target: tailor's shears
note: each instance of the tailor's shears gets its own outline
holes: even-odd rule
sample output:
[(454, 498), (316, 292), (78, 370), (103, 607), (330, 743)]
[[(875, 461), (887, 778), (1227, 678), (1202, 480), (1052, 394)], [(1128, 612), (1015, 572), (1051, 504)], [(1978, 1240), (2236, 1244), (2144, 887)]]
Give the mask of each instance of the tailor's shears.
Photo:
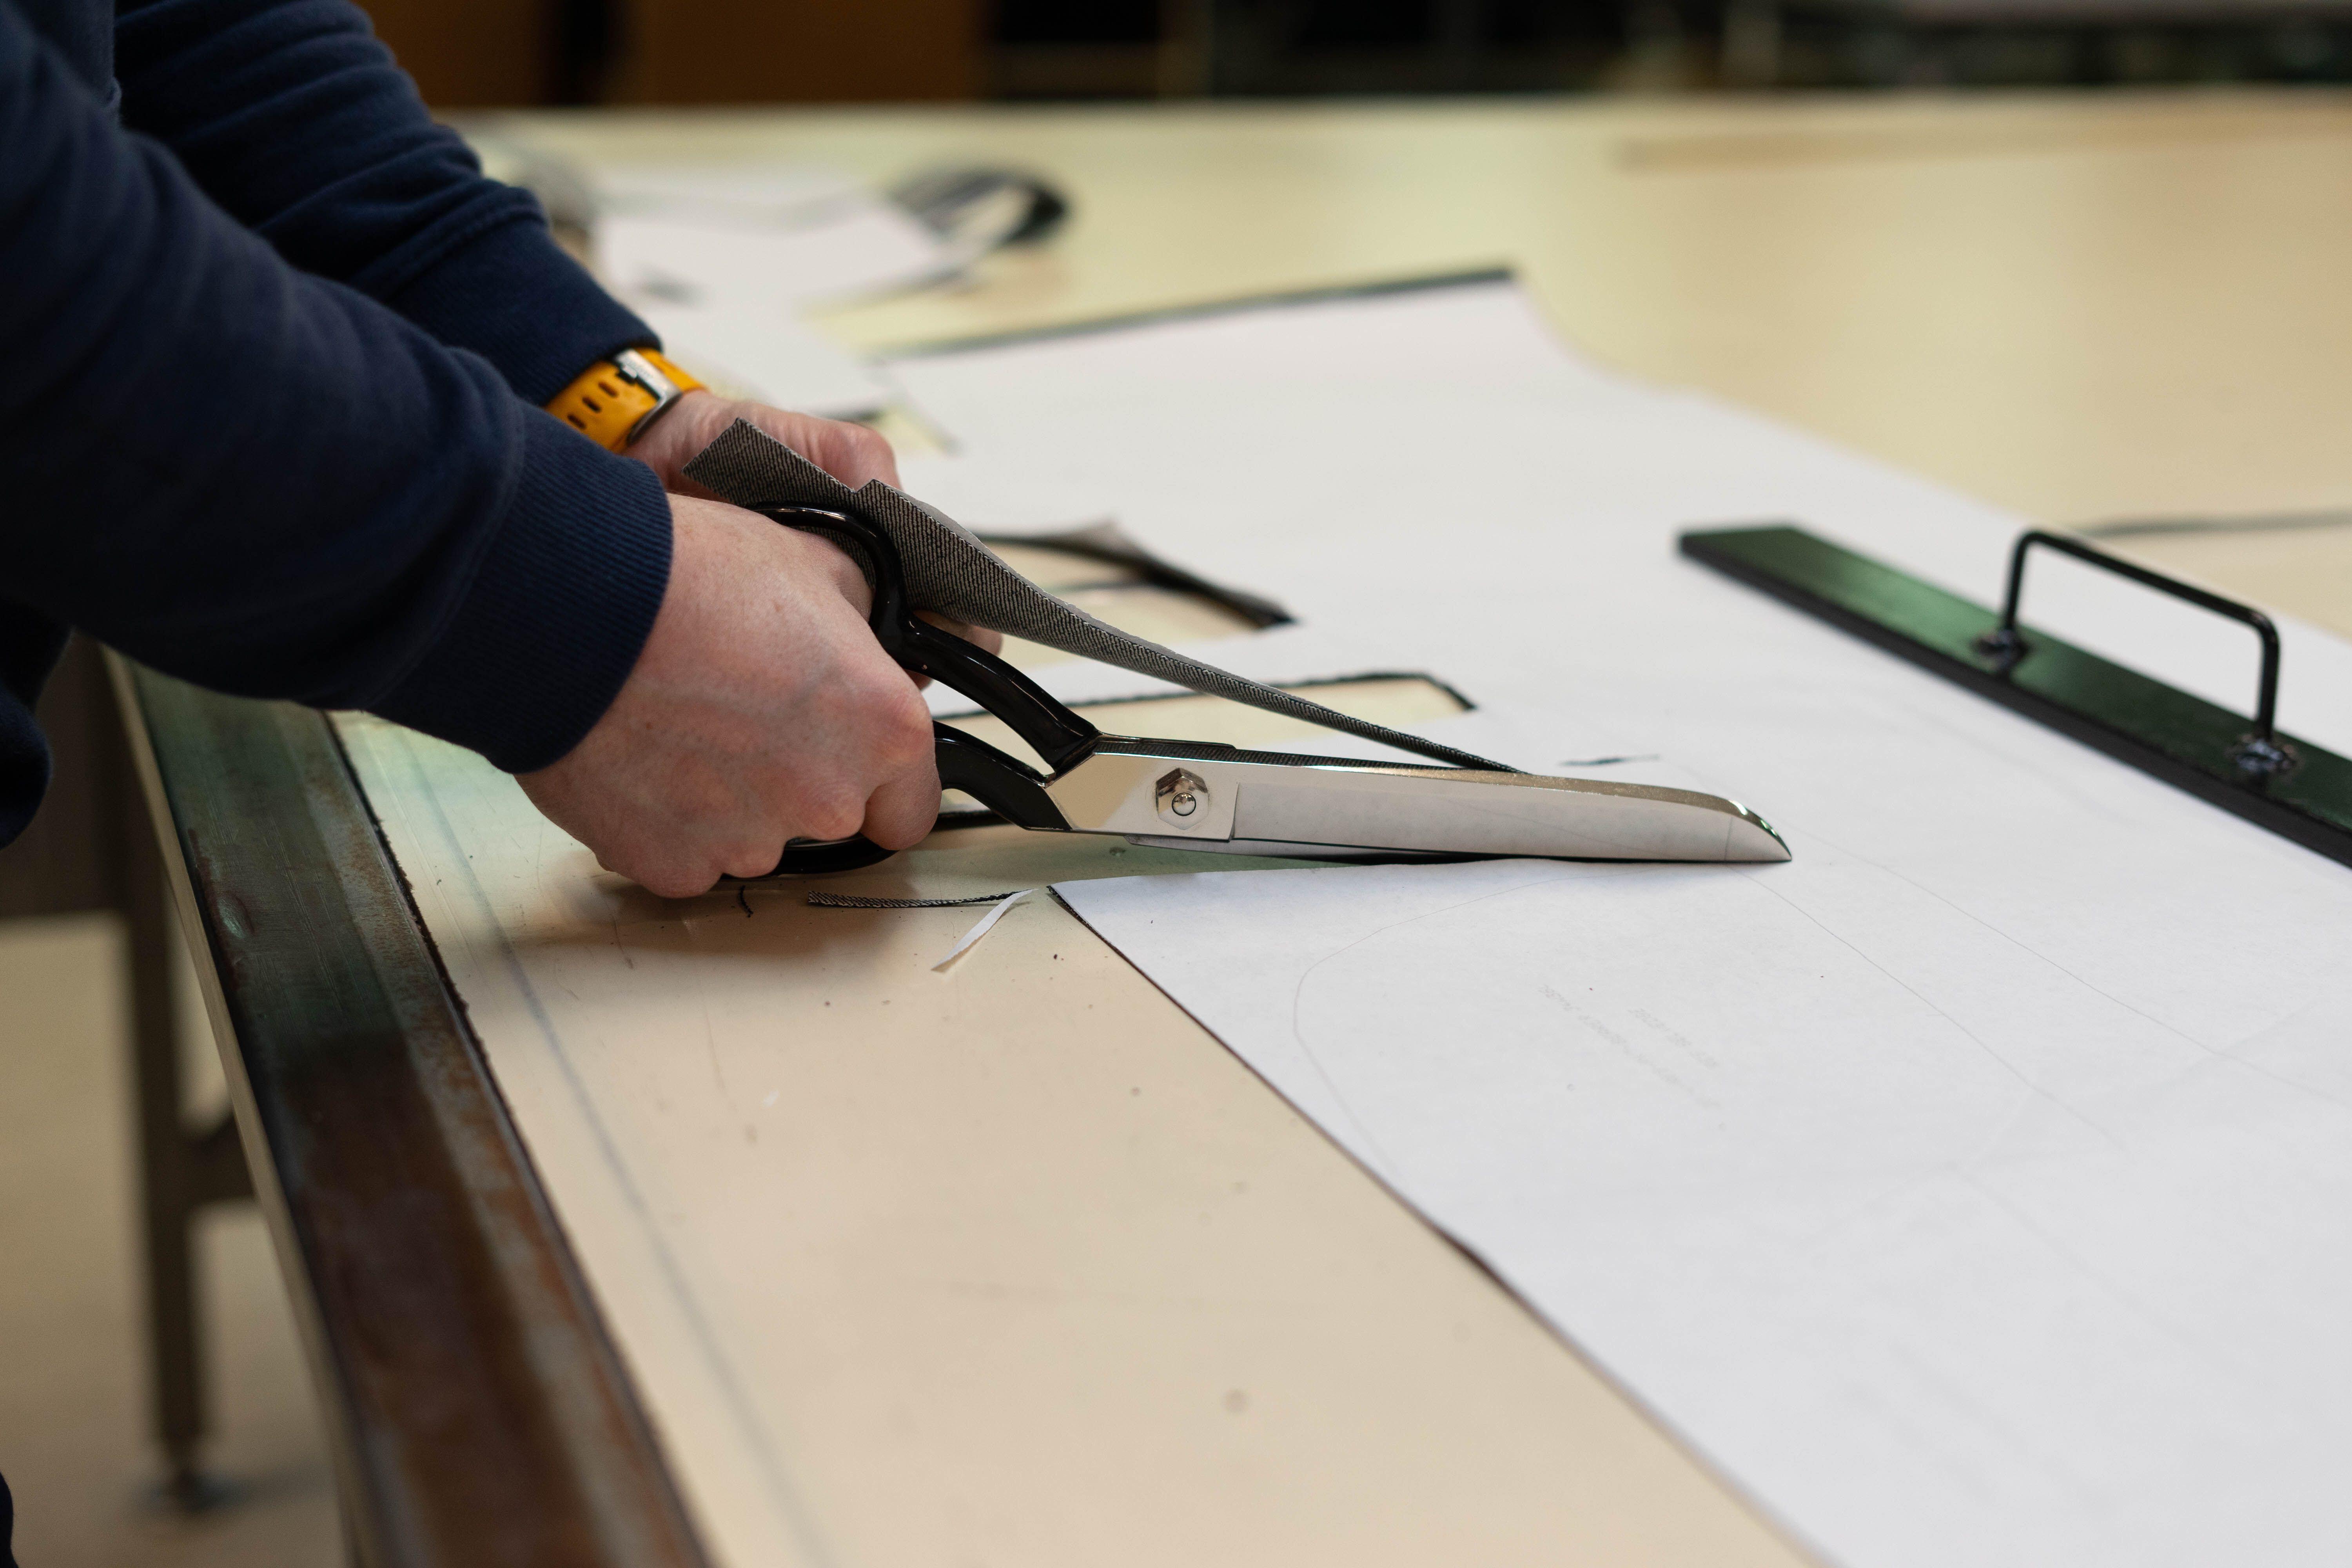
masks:
[[(939, 778), (1024, 829), (1118, 836), (1149, 847), (1316, 859), (1525, 857), (1579, 859), (1735, 862), (1787, 861), (1790, 853), (1775, 830), (1752, 810), (1724, 797), (1675, 788), (1431, 764), (1377, 763), (1253, 751), (1219, 744), (1105, 734), (1002, 659), (909, 611), (897, 548), (880, 528), (851, 515), (810, 508), (755, 508), (777, 522), (819, 533), (858, 556), (872, 590), (871, 626), (882, 647), (900, 665), (963, 694), (1010, 727), (1048, 767), (1044, 773), (982, 740), (934, 721)], [(793, 840), (775, 874), (835, 871), (873, 864), (891, 853), (861, 837), (828, 841)]]

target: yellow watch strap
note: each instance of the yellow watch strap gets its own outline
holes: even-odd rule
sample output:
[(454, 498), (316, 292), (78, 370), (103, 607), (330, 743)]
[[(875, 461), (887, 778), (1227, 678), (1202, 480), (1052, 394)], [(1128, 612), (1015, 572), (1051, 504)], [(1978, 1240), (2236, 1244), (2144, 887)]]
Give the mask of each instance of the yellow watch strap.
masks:
[(547, 410), (614, 453), (624, 451), (654, 420), (687, 392), (700, 389), (703, 384), (653, 350), (625, 350), (591, 367), (546, 405)]

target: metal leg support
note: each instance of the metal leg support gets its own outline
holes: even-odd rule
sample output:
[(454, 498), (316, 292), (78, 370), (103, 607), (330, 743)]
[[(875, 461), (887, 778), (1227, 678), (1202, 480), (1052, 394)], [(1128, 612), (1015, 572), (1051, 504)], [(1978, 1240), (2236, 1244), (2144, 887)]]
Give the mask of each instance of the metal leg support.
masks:
[(200, 1445), (207, 1427), (207, 1396), (192, 1236), (194, 1216), (206, 1205), (252, 1196), (251, 1184), (234, 1125), (226, 1116), (198, 1132), (184, 1123), (182, 1075), (172, 989), (173, 943), (178, 937), (167, 907), (163, 866), (153, 827), (121, 742), (120, 722), (99, 727), (107, 739), (99, 759), (120, 826), (113, 863), (113, 901), (125, 918), (127, 981), (137, 1118), (153, 1418), (167, 1466), (164, 1491), (182, 1509), (198, 1510), (224, 1500), (226, 1490), (201, 1468)]

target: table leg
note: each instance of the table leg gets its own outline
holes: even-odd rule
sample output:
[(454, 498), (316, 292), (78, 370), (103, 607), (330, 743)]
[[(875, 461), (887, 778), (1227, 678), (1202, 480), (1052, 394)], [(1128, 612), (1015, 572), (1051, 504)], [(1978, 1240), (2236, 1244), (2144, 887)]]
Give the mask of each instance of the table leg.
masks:
[(101, 763), (120, 828), (113, 863), (113, 900), (127, 923), (126, 973), (137, 1119), (152, 1420), (168, 1467), (163, 1488), (173, 1503), (192, 1512), (224, 1501), (226, 1489), (202, 1469), (199, 1448), (207, 1426), (207, 1393), (192, 1232), (196, 1214), (207, 1205), (253, 1194), (233, 1122), (226, 1117), (199, 1133), (186, 1128), (172, 981), (173, 942), (178, 938), (168, 907), (159, 847), (116, 724), (109, 724)]

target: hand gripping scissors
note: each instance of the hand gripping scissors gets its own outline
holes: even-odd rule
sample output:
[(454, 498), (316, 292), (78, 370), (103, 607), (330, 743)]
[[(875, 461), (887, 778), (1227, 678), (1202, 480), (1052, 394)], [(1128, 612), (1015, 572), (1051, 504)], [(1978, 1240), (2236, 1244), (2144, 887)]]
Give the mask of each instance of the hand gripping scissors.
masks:
[[(1044, 773), (988, 742), (935, 721), (936, 760), (942, 788), (961, 790), (1007, 821), (1031, 831), (1119, 836), (1138, 845), (1247, 855), (1338, 860), (1517, 857), (1610, 860), (1775, 863), (1791, 858), (1779, 834), (1752, 810), (1721, 796), (1666, 787), (1445, 765), (1365, 762), (1104, 733), (1003, 660), (911, 612), (897, 547), (877, 525), (844, 513), (797, 507), (754, 508), (779, 523), (822, 534), (856, 558), (873, 590), (869, 623), (883, 649), (901, 666), (961, 693), (1008, 725), (1047, 766)], [(877, 863), (892, 853), (859, 836), (830, 841), (792, 840), (773, 875), (838, 871)]]

